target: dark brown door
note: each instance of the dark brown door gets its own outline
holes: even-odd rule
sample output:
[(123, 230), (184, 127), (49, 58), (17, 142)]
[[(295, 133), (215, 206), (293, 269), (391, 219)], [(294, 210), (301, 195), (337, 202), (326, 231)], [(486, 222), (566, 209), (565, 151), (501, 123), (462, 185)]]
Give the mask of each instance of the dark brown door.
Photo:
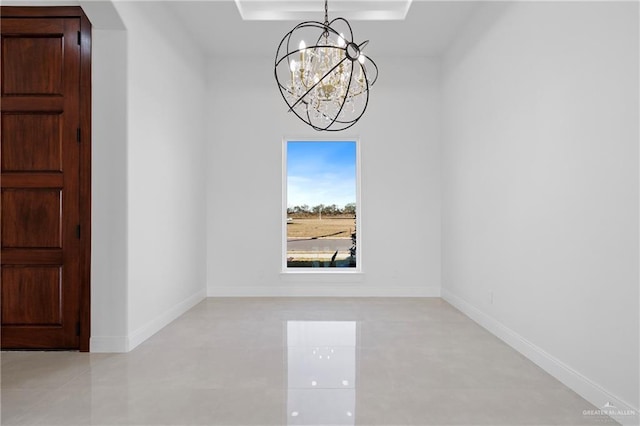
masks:
[(86, 274), (87, 246), (82, 232), (87, 232), (86, 185), (82, 180), (87, 179), (83, 151), (83, 126), (81, 72), (81, 17), (50, 16), (44, 17), (19, 16), (21, 8), (3, 8), (1, 26), (1, 177), (1, 336), (2, 348), (87, 349), (88, 342), (81, 342), (80, 332), (86, 321), (88, 278)]

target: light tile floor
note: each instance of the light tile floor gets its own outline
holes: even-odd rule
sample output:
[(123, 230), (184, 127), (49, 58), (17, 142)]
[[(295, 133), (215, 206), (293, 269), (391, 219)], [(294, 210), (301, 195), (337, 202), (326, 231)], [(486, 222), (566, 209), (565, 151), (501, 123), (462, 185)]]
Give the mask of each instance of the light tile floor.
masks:
[(597, 409), (441, 299), (247, 298), (239, 299), (207, 299), (128, 354), (93, 354), (66, 352), (2, 352), (1, 425), (433, 425), (567, 425), (616, 424), (610, 417), (583, 416), (583, 411)]

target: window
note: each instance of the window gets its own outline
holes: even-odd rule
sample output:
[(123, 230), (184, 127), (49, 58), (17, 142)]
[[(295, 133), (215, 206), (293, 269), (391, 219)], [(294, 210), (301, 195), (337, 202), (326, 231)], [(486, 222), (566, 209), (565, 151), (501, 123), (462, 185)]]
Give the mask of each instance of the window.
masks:
[(360, 248), (357, 243), (360, 230), (359, 223), (359, 187), (358, 183), (359, 147), (356, 140), (284, 140), (284, 180), (283, 263), (283, 269), (301, 271), (311, 268), (338, 268), (342, 271), (360, 271)]

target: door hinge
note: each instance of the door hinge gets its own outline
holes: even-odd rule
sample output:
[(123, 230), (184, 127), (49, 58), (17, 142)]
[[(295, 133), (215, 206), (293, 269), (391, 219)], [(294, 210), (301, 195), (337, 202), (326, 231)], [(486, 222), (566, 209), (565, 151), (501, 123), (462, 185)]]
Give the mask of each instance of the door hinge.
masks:
[(77, 128), (77, 142), (80, 143), (81, 141), (81, 129), (79, 128)]
[(79, 223), (76, 227), (76, 235), (79, 240), (81, 236), (81, 227)]
[(77, 44), (80, 45), (81, 45), (81, 32), (79, 31), (77, 31)]
[(77, 322), (76, 325), (76, 336), (80, 336), (80, 332), (81, 328), (80, 326), (80, 322)]

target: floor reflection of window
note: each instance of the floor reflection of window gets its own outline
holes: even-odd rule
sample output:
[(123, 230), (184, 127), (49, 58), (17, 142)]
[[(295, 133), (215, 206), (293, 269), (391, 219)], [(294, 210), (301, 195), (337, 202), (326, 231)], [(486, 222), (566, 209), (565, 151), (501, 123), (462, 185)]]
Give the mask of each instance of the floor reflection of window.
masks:
[(355, 386), (356, 374), (356, 322), (350, 321), (287, 321), (288, 370), (287, 425), (354, 425), (356, 396)]

